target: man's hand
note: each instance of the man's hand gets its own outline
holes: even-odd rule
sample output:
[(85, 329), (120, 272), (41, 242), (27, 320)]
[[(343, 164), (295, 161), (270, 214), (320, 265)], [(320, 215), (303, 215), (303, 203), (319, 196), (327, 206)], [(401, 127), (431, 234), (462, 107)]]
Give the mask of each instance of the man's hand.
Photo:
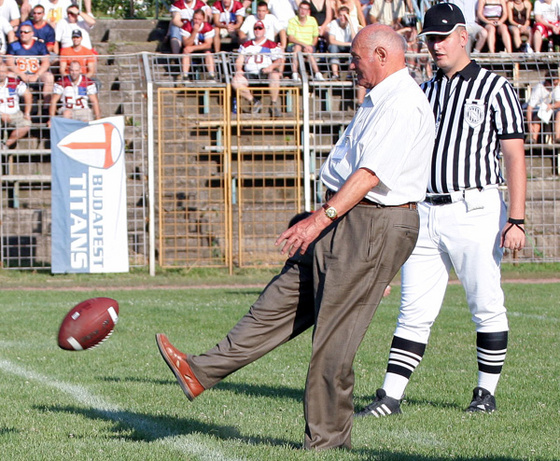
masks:
[(311, 243), (318, 238), (323, 230), (331, 224), (330, 219), (325, 216), (321, 209), (317, 211), (307, 218), (299, 222), (282, 233), (275, 242), (275, 246), (279, 246), (284, 241), (281, 250), (282, 255), (288, 252), (289, 257), (294, 256), (298, 250), (303, 254)]
[(523, 225), (518, 225), (507, 222), (502, 231), (501, 236), (501, 247), (511, 250), (521, 250), (524, 248), (526, 239), (525, 232), (521, 229), (525, 229)]

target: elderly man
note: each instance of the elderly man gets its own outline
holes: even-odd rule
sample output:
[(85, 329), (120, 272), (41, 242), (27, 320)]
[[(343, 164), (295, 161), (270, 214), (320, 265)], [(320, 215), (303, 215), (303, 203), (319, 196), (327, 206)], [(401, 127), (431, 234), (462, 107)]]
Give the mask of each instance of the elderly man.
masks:
[[(504, 249), (521, 250), (525, 243), (524, 223), (526, 184), (523, 113), (515, 91), (505, 78), (492, 73), (470, 60), (467, 49), (469, 39), (465, 17), (456, 5), (442, 2), (429, 9), (425, 16), (422, 34), (426, 39), (429, 51), (439, 70), (433, 79), (423, 84), (422, 88), (430, 102), (436, 122), (436, 141), (432, 155), (432, 165), (426, 200), (419, 204), (420, 232), (416, 248), (403, 267), (401, 306), (392, 343), (383, 387), (376, 392), (376, 399), (357, 415), (362, 416), (385, 416), (401, 413), (400, 403), (410, 378), (424, 355), (431, 329), (440, 311), (448, 284), (449, 272), (453, 268), (464, 287), (472, 319), (476, 327), (476, 353), (478, 365), (478, 382), (466, 411), (491, 413), (496, 409), (495, 392), (505, 359), (508, 341), (508, 323), (500, 281), (500, 264)], [(502, 155), (505, 163), (509, 200), (509, 218), (499, 187), (504, 181), (499, 167)]]
[[(305, 448), (316, 450), (351, 446), (353, 377), (352, 364), (358, 347), (388, 284), (412, 251), (415, 243), (419, 224), (416, 203), (424, 198), (429, 171), (429, 160), (434, 141), (434, 122), (428, 102), (418, 86), (408, 73), (405, 64), (405, 41), (388, 26), (374, 25), (360, 30), (353, 43), (351, 68), (356, 71), (358, 83), (370, 90), (363, 104), (321, 168), (321, 181), (328, 191), (323, 207), (279, 236), (277, 244), (284, 242), (283, 251), (288, 251), (291, 258), (306, 251), (314, 244), (313, 278), (315, 302), (315, 320), (312, 355), (305, 390)], [(164, 335), (158, 335), (158, 346), (164, 359), (175, 375), (184, 393), (191, 399), (216, 383), (196, 358), (182, 353), (172, 346)], [(271, 316), (266, 319), (269, 332), (284, 323), (284, 316)]]
[(253, 115), (259, 113), (262, 108), (262, 103), (259, 99), (255, 99), (249, 89), (249, 83), (247, 76), (252, 80), (267, 80), (269, 85), (272, 105), (269, 111), (273, 117), (279, 117), (281, 114), (278, 106), (279, 88), (279, 83), (281, 76), (279, 71), (283, 62), (283, 56), (281, 48), (279, 44), (265, 38), (265, 25), (260, 20), (254, 24), (254, 32), (255, 38), (244, 43), (239, 50), (239, 55), (236, 61), (236, 72), (232, 82), (233, 89), (239, 89), (240, 95), (251, 103)]

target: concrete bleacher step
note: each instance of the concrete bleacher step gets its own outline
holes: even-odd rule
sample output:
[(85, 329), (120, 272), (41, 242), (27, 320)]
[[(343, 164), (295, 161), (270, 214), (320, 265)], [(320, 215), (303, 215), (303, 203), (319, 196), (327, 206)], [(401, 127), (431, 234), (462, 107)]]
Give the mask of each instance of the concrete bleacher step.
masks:
[(137, 20), (131, 19), (127, 20), (109, 19), (98, 19), (95, 26), (91, 32), (91, 37), (93, 42), (96, 46), (101, 43), (110, 43), (116, 46), (121, 43), (146, 43), (161, 42), (165, 37), (168, 27), (169, 21), (153, 20)]

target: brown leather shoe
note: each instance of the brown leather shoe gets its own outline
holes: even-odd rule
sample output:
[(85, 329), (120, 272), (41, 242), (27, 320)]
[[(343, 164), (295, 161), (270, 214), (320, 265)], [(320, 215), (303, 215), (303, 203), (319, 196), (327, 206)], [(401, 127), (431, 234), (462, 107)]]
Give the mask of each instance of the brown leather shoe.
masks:
[(186, 360), (186, 355), (175, 348), (164, 334), (156, 334), (156, 343), (163, 358), (173, 373), (186, 396), (191, 401), (205, 390), (198, 380), (195, 376), (191, 368)]

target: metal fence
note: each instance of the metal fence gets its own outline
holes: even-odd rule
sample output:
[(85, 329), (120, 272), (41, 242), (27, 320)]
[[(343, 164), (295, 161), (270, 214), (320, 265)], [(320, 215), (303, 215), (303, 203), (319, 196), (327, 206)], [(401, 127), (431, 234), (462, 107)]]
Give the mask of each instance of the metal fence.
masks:
[[(325, 80), (314, 80), (305, 55), (287, 55), (283, 76), (280, 82), (278, 106), (273, 106), (268, 82), (261, 79), (250, 80), (251, 94), (263, 103), (257, 111), (232, 85), (236, 53), (215, 54), (216, 79), (210, 82), (205, 60), (193, 55), (190, 82), (181, 81), (181, 56), (144, 53), (140, 55), (100, 56), (99, 61), (100, 98), (103, 116), (122, 114), (125, 118), (130, 264), (171, 267), (216, 266), (228, 267), (279, 264), (282, 260), (273, 244), (275, 237), (285, 228), (290, 217), (303, 209), (312, 210), (322, 202), (323, 190), (317, 176), (319, 167), (350, 120), (363, 97), (348, 69), (349, 55), (315, 54), (315, 59)], [(49, 133), (44, 120), (36, 114), (30, 134), (9, 151), (2, 151), (1, 197), (0, 201), (2, 264), (5, 268), (50, 267), (50, 156)], [(560, 146), (554, 119), (547, 123), (535, 119), (539, 135), (525, 146), (528, 172), (527, 231), (529, 246), (521, 252), (506, 255), (506, 260), (529, 261), (560, 261), (558, 153)], [(476, 60), (482, 65), (508, 78), (525, 105), (536, 87), (547, 75), (558, 76), (559, 53), (525, 55), (479, 55)], [(419, 83), (432, 73), (431, 63), (426, 54), (406, 55), (409, 68)], [(299, 59), (301, 81), (291, 80), (292, 59)], [(332, 79), (333, 58), (339, 58), (340, 79)]]

